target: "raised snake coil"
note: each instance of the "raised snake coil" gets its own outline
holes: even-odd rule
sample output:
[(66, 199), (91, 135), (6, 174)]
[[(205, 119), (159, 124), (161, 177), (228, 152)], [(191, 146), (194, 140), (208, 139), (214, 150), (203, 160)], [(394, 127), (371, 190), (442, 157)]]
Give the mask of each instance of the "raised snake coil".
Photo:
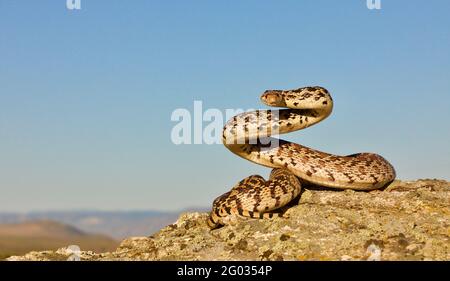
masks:
[(290, 132), (302, 129), (317, 123), (329, 116), (333, 107), (333, 101), (328, 91), (323, 87), (306, 87), (293, 90), (269, 90), (264, 92), (261, 97), (261, 101), (268, 106), (283, 107), (288, 109), (274, 110), (259, 110), (243, 113), (235, 116), (224, 125), (222, 140), (225, 146), (232, 152), (243, 158), (261, 165), (274, 168), (268, 181), (257, 175), (250, 176), (241, 181), (228, 192), (215, 199), (212, 208), (207, 224), (212, 228), (229, 223), (230, 216), (239, 216), (257, 218), (269, 218), (282, 215), (276, 211), (284, 206), (300, 194), (302, 182), (327, 187), (341, 189), (368, 190), (381, 188), (394, 180), (396, 175), (393, 166), (381, 156), (373, 153), (361, 153), (344, 156), (338, 156), (316, 150), (294, 143), (271, 137), (271, 136)]

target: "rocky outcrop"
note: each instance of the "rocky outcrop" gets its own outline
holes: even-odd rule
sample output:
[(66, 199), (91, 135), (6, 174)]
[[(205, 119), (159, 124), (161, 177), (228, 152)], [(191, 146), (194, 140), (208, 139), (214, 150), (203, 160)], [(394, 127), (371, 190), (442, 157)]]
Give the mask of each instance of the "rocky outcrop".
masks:
[(69, 248), (63, 248), (56, 251), (32, 252), (22, 256), (11, 257), (7, 260), (66, 260), (74, 255), (82, 260), (450, 260), (450, 182), (439, 180), (419, 180), (408, 182), (396, 181), (382, 191), (360, 192), (348, 190), (344, 191), (305, 189), (298, 200), (286, 211), (287, 218), (277, 218), (266, 220), (239, 219), (235, 224), (210, 231), (206, 224), (207, 213), (186, 213), (181, 215), (177, 221), (149, 237), (136, 237), (125, 239), (116, 251), (108, 253), (79, 252), (75, 253)]

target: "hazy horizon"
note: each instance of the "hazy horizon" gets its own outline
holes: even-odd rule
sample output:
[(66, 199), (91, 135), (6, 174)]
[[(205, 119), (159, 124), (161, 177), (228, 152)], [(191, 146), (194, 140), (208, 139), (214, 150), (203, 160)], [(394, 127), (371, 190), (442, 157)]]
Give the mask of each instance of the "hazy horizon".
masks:
[(326, 152), (342, 155), (374, 151), (389, 160), (395, 168), (399, 179), (436, 178), (450, 180), (450, 78), (450, 1), (382, 1), (382, 10), (368, 10), (365, 1), (293, 1), (255, 0), (228, 2), (206, 1), (82, 1), (82, 10), (67, 10), (65, 1), (42, 1), (0, 1), (0, 212), (27, 212), (31, 210), (105, 209), (112, 210), (155, 209), (161, 211), (175, 211), (191, 206), (209, 206), (216, 197), (228, 191), (236, 182), (254, 173), (268, 177), (270, 170), (235, 156), (222, 145), (176, 145), (171, 141), (172, 113), (177, 107), (192, 110), (195, 100), (201, 100), (205, 109), (267, 108), (259, 102), (259, 96), (265, 89), (288, 89), (317, 84), (329, 89), (334, 101), (334, 108), (330, 117), (313, 127), (280, 137)]
[(91, 213), (95, 212), (100, 213), (151, 213), (159, 214), (158, 213), (164, 214), (169, 213), (176, 213), (188, 211), (193, 210), (208, 210), (209, 206), (205, 206), (203, 207), (189, 207), (178, 209), (171, 210), (153, 209), (97, 209), (93, 208), (65, 209), (34, 209), (22, 211), (4, 211), (0, 210), (0, 215), (17, 214), (36, 214), (57, 213)]

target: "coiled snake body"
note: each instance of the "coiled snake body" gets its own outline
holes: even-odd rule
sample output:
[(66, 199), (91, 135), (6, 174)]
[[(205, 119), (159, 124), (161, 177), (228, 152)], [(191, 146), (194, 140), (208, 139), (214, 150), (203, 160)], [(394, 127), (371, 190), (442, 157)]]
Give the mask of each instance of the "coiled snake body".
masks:
[(393, 166), (381, 156), (373, 153), (361, 153), (345, 156), (338, 156), (316, 150), (294, 143), (271, 137), (273, 135), (286, 133), (302, 129), (319, 122), (330, 115), (333, 105), (332, 99), (326, 88), (317, 87), (306, 87), (293, 90), (269, 90), (264, 92), (261, 97), (262, 102), (270, 106), (288, 108), (279, 110), (258, 110), (237, 115), (228, 121), (224, 127), (222, 140), (225, 146), (231, 151), (241, 157), (258, 164), (273, 168), (272, 172), (268, 181), (257, 175), (250, 176), (241, 181), (228, 192), (215, 199), (208, 221), (208, 225), (213, 228), (227, 223), (231, 215), (255, 218), (269, 218), (282, 215), (276, 211), (299, 195), (302, 182), (327, 187), (341, 189), (368, 190), (381, 188), (394, 180), (396, 175)]

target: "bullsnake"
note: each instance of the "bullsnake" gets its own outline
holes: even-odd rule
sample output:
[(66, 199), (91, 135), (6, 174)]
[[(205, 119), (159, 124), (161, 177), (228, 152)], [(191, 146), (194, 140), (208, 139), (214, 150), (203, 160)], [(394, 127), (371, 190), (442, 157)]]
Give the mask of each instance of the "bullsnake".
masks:
[(381, 156), (373, 153), (361, 153), (344, 156), (333, 155), (297, 144), (272, 137), (276, 135), (303, 129), (319, 122), (330, 115), (333, 107), (333, 101), (328, 91), (322, 87), (315, 86), (289, 90), (269, 90), (264, 92), (261, 97), (261, 101), (268, 106), (287, 108), (278, 110), (258, 110), (239, 114), (230, 119), (224, 126), (222, 138), (223, 143), (230, 151), (243, 158), (261, 165), (273, 168), (268, 182), (258, 175), (252, 175), (241, 181), (228, 192), (220, 196), (214, 200), (211, 212), (207, 223), (212, 229), (229, 222), (230, 216), (237, 216), (255, 218), (270, 218), (274, 216), (281, 216), (280, 209), (300, 194), (302, 182), (325, 187), (340, 189), (371, 190), (381, 188), (394, 180), (396, 175), (393, 166)]

